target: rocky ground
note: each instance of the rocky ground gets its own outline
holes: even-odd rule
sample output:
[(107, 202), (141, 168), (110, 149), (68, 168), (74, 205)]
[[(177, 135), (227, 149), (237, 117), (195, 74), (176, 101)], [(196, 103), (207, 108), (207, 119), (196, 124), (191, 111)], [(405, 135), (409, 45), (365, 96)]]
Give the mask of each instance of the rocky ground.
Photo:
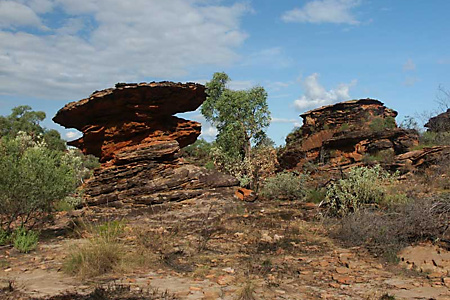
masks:
[[(70, 213), (59, 213), (55, 220), (55, 224), (45, 232), (37, 250), (24, 255), (7, 246), (0, 249), (0, 277), (2, 284), (1, 299), (9, 299), (89, 299), (70, 296), (55, 298), (59, 295), (74, 292), (80, 295), (89, 294), (97, 287), (115, 283), (116, 287), (129, 287), (131, 291), (144, 289), (154, 296), (144, 299), (450, 299), (450, 254), (446, 250), (430, 245), (422, 245), (405, 249), (400, 255), (400, 264), (389, 264), (369, 253), (364, 248), (348, 248), (330, 238), (327, 232), (329, 224), (324, 225), (315, 204), (292, 201), (257, 201), (250, 203), (228, 198), (219, 193), (210, 192), (198, 198), (176, 203), (167, 203), (153, 207), (129, 208), (88, 208)], [(139, 260), (125, 260), (111, 272), (92, 278), (67, 275), (63, 270), (63, 263), (77, 246), (87, 242), (88, 235), (78, 233), (74, 223), (101, 223), (112, 219), (121, 220), (125, 227), (119, 241), (126, 251), (124, 255), (130, 257), (141, 256)], [(115, 299), (142, 299), (123, 296)]]

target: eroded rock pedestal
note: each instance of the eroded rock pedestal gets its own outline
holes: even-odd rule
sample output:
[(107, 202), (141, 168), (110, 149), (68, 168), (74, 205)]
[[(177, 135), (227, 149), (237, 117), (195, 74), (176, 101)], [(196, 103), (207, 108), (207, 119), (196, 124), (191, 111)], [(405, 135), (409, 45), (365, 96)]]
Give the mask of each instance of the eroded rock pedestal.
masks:
[(196, 110), (206, 98), (205, 86), (192, 83), (153, 82), (137, 84), (117, 84), (115, 88), (94, 92), (89, 98), (68, 104), (57, 113), (53, 120), (67, 128), (75, 128), (83, 132), (83, 138), (67, 143), (80, 149), (86, 154), (92, 154), (98, 157), (102, 165), (84, 186), (87, 203), (93, 205), (109, 203), (120, 204), (132, 203), (147, 204), (161, 203), (167, 201), (178, 201), (195, 197), (203, 193), (207, 189), (237, 185), (237, 179), (188, 164), (179, 155), (179, 149), (195, 142), (201, 131), (200, 123), (176, 117), (173, 114)]
[(300, 168), (310, 163), (328, 168), (357, 165), (372, 159), (378, 159), (395, 160), (395, 156), (406, 152), (412, 147), (418, 144), (418, 136), (416, 132), (398, 128), (395, 122), (397, 112), (384, 106), (382, 102), (372, 99), (359, 99), (340, 103), (312, 110), (301, 115), (303, 119), (303, 126), (288, 136), (286, 140), (286, 147), (279, 152), (279, 162), (282, 169), (291, 169)]

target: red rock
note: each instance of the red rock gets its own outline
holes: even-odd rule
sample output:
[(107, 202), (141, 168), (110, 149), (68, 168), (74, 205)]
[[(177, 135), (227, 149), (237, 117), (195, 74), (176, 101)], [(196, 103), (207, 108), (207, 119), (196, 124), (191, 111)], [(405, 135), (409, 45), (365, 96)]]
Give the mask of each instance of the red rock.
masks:
[(322, 107), (302, 114), (303, 124), (300, 129), (290, 134), (286, 139), (286, 146), (278, 152), (278, 159), (281, 169), (292, 169), (301, 168), (308, 163), (320, 165), (325, 169), (350, 165), (361, 163), (366, 155), (377, 155), (381, 153), (386, 154), (386, 159), (391, 159), (388, 157), (392, 152), (392, 159), (395, 155), (407, 152), (411, 147), (418, 144), (418, 136), (416, 132), (398, 128), (395, 123), (397, 112), (384, 106), (382, 102), (372, 99), (359, 99)]
[(348, 276), (338, 275), (333, 275), (333, 280), (334, 280), (339, 283), (342, 284), (350, 285), (353, 282), (354, 278)]
[(206, 98), (205, 86), (192, 83), (153, 82), (137, 84), (117, 84), (115, 88), (95, 92), (88, 98), (68, 104), (57, 112), (53, 120), (63, 126), (76, 128), (83, 132), (83, 137), (67, 144), (80, 148), (85, 154), (92, 154), (100, 158), (101, 168), (96, 170), (92, 179), (86, 182), (83, 188), (89, 205), (111, 204), (117, 207), (128, 203), (149, 204), (176, 201), (192, 198), (202, 194), (206, 189), (238, 185), (235, 178), (188, 164), (179, 158), (181, 148), (193, 143), (201, 133), (201, 124), (172, 116), (177, 113), (196, 110)]
[(235, 193), (235, 196), (242, 201), (251, 202), (255, 201), (257, 197), (254, 191), (252, 190), (247, 189), (243, 188), (238, 188)]

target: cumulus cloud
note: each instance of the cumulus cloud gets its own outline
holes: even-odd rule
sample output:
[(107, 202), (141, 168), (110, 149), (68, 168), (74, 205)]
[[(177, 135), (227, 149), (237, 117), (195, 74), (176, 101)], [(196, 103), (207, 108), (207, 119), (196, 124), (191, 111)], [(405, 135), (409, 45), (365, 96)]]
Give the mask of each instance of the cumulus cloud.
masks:
[[(232, 63), (239, 58), (235, 50), (247, 39), (247, 34), (241, 29), (240, 22), (242, 17), (251, 10), (246, 4), (225, 5), (213, 0), (138, 0), (134, 1), (108, 0), (19, 0), (15, 2), (9, 1), (0, 1), (0, 41), (0, 94), (12, 94), (50, 98), (70, 98), (88, 94), (96, 89), (105, 88), (121, 81), (142, 81), (150, 79), (172, 79), (187, 75), (192, 66), (211, 65), (223, 66)], [(53, 22), (50, 18), (57, 12), (62, 12), (63, 19)], [(41, 28), (43, 23), (49, 27), (48, 31), (36, 33), (36, 28)], [(30, 30), (19, 27), (24, 25), (33, 26)], [(4, 5), (9, 5), (8, 11), (2, 9)]]
[(357, 81), (354, 80), (347, 84), (343, 83), (338, 85), (335, 89), (327, 90), (318, 82), (319, 75), (318, 73), (314, 73), (307, 77), (302, 83), (304, 94), (298, 99), (294, 101), (294, 107), (299, 110), (304, 110), (310, 108), (314, 108), (350, 99), (350, 95), (349, 94), (350, 88), (356, 85)]
[(214, 139), (217, 136), (218, 132), (217, 128), (214, 127), (208, 124), (203, 124), (201, 133), (200, 137), (204, 138), (208, 140)]
[(14, 28), (24, 26), (35, 26), (41, 29), (45, 29), (45, 26), (43, 26), (40, 19), (36, 13), (29, 7), (21, 3), (13, 1), (0, 1), (0, 28)]
[(408, 59), (406, 63), (403, 66), (403, 71), (412, 71), (416, 70), (416, 66), (412, 59)]
[(315, 0), (308, 2), (301, 8), (295, 8), (286, 12), (282, 16), (282, 20), (286, 22), (311, 23), (331, 23), (342, 24), (357, 25), (360, 23), (357, 19), (352, 10), (360, 5), (362, 1), (360, 0)]

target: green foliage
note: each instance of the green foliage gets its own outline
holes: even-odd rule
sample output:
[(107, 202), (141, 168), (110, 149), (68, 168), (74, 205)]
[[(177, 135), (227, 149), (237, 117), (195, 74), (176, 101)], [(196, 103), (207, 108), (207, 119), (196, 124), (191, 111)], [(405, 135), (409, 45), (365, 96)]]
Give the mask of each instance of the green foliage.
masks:
[(376, 117), (374, 118), (373, 118), (369, 125), (369, 127), (372, 131), (377, 132), (382, 131), (388, 129), (392, 129), (396, 128), (396, 123), (394, 118), (393, 117), (379, 118), (381, 117)]
[(73, 171), (77, 181), (77, 186), (83, 183), (85, 179), (87, 179), (92, 176), (94, 169), (100, 166), (99, 159), (92, 155), (85, 155), (78, 149), (72, 148), (65, 152), (67, 153), (62, 157), (64, 164), (69, 166)]
[(182, 149), (183, 156), (190, 162), (197, 165), (205, 167), (208, 169), (214, 169), (214, 164), (213, 159), (211, 153), (214, 146), (215, 148), (215, 143), (213, 142), (210, 143), (200, 137), (195, 143), (188, 146)]
[(213, 148), (211, 153), (214, 161), (215, 167), (219, 170), (234, 176), (239, 180), (242, 187), (249, 187), (257, 191), (259, 187), (259, 181), (262, 179), (274, 174), (277, 168), (276, 152), (274, 148), (263, 146), (256, 146), (249, 157), (245, 157), (243, 160), (238, 156), (231, 156), (218, 147)]
[(450, 132), (433, 132), (428, 131), (421, 133), (419, 140), (422, 148), (425, 147), (429, 147), (439, 145), (450, 145)]
[(10, 233), (0, 228), (0, 246), (2, 246), (6, 245), (10, 243), (11, 235)]
[(376, 204), (384, 201), (386, 193), (386, 185), (394, 181), (397, 175), (390, 174), (378, 165), (371, 168), (365, 167), (358, 167), (351, 169), (348, 174), (347, 178), (339, 180), (331, 184), (326, 194), (325, 201), (321, 204), (328, 206), (328, 213), (337, 216), (344, 216), (350, 213), (357, 211), (365, 204)]
[(306, 200), (309, 202), (318, 203), (322, 202), (324, 200), (326, 196), (326, 190), (324, 189), (312, 189), (307, 192), (307, 196)]
[(65, 153), (47, 148), (44, 142), (37, 142), (33, 141), (32, 137), (23, 133), (19, 133), (16, 138), (3, 137), (0, 141), (0, 172), (2, 175), (0, 178), (0, 216), (1, 226), (4, 230), (9, 231), (12, 223), (19, 221), (22, 226), (31, 220), (37, 221), (36, 217), (51, 211), (53, 202), (63, 198), (74, 190), (76, 186), (76, 181), (74, 172), (71, 166), (66, 163)]
[(230, 79), (226, 73), (215, 73), (211, 81), (206, 84), (208, 96), (206, 100), (201, 107), (201, 111), (207, 120), (217, 127), (218, 131), (217, 143), (224, 153), (233, 157), (240, 157), (242, 161), (245, 157), (250, 155), (251, 147), (251, 142), (257, 143), (255, 139), (270, 125), (270, 114), (267, 103), (267, 94), (263, 87), (254, 87), (248, 90), (244, 90), (236, 91), (228, 89), (226, 86)]
[(125, 223), (121, 221), (115, 220), (111, 221), (109, 221), (96, 227), (95, 231), (98, 235), (101, 238), (108, 242), (113, 242), (117, 240), (124, 231)]
[(28, 230), (24, 227), (20, 227), (16, 229), (12, 235), (13, 244), (16, 249), (23, 253), (27, 253), (35, 249), (37, 246), (39, 238), (39, 234), (37, 232), (30, 230)]
[(23, 105), (25, 106), (19, 106), (12, 109), (12, 113), (8, 116), (0, 116), (0, 137), (5, 137), (14, 138), (21, 132), (25, 132), (35, 141), (44, 140), (48, 148), (55, 150), (65, 151), (66, 147), (65, 141), (61, 139), (59, 132), (53, 129), (49, 130), (44, 128), (39, 124), (46, 118), (45, 112), (41, 111), (32, 111), (30, 106)]
[(294, 173), (288, 172), (282, 172), (273, 177), (266, 179), (261, 190), (260, 194), (264, 197), (270, 199), (278, 199), (297, 200), (302, 199), (306, 196), (307, 192), (305, 188), (306, 176), (302, 174), (298, 175)]
[(349, 130), (350, 127), (348, 123), (344, 123), (339, 127), (339, 131), (345, 131)]
[(294, 127), (294, 128), (287, 136), (285, 140), (286, 140), (286, 144), (289, 144), (295, 141), (300, 141), (303, 133), (301, 127)]

